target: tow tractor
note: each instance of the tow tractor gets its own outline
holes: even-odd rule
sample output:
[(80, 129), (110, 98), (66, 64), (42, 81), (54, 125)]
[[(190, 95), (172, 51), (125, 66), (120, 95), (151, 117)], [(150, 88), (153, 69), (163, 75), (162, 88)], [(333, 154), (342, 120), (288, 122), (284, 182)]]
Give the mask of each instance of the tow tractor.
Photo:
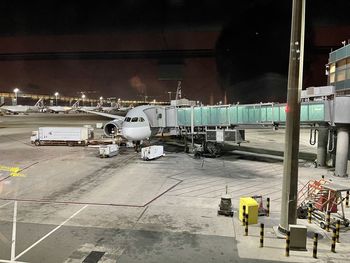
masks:
[(298, 218), (307, 219), (308, 207), (311, 206), (311, 216), (313, 221), (317, 222), (322, 229), (325, 229), (327, 224), (326, 221), (326, 217), (327, 211), (330, 211), (331, 216), (330, 219), (330, 226), (335, 227), (337, 220), (340, 220), (340, 224), (346, 227), (350, 226), (350, 221), (345, 216), (343, 200), (346, 198), (342, 196), (342, 193), (350, 190), (350, 188), (341, 185), (335, 184), (323, 179), (319, 180), (310, 181), (299, 191), (298, 196), (298, 207), (297, 212)]

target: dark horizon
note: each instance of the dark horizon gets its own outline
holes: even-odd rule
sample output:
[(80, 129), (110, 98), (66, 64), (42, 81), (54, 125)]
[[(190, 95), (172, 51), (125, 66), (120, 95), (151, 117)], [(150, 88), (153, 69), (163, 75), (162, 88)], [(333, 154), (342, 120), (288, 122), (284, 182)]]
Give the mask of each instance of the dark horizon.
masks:
[[(0, 22), (0, 66), (4, 76), (0, 80), (0, 91), (11, 91), (15, 85), (28, 92), (51, 93), (58, 90), (63, 94), (72, 96), (83, 91), (95, 91), (96, 96), (115, 96), (136, 99), (146, 95), (161, 99), (167, 99), (169, 91), (174, 92), (177, 83), (175, 79), (161, 80), (159, 73), (162, 69), (162, 65), (182, 65), (183, 93), (191, 99), (202, 100), (209, 104), (211, 96), (214, 102), (221, 100), (226, 92), (229, 102), (237, 101), (246, 102), (277, 100), (285, 101), (289, 46), (291, 3), (274, 0), (241, 1), (232, 6), (231, 1), (204, 1), (163, 0), (153, 1), (125, 1), (112, 3), (102, 2), (97, 5), (85, 3), (72, 2), (63, 4), (57, 0), (43, 3), (28, 2), (20, 4), (12, 1), (3, 1), (0, 5), (3, 12)], [(307, 0), (304, 88), (311, 85), (325, 85), (324, 66), (327, 62), (329, 50), (341, 47), (341, 40), (350, 39), (350, 32), (346, 35), (347, 29), (337, 31), (339, 26), (350, 28), (350, 19), (346, 12), (350, 7), (350, 1), (338, 0), (332, 2)]]

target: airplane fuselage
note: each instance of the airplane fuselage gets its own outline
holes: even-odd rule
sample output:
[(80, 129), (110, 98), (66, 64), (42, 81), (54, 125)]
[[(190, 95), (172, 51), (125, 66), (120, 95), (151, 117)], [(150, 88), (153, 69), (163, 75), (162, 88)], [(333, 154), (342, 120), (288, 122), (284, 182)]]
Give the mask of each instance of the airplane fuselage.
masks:
[(148, 139), (154, 134), (154, 130), (152, 134), (152, 130), (147, 116), (144, 112), (144, 109), (147, 109), (147, 106), (140, 106), (132, 109), (127, 113), (122, 123), (121, 130), (123, 136), (128, 140), (135, 141), (139, 141), (143, 140)]

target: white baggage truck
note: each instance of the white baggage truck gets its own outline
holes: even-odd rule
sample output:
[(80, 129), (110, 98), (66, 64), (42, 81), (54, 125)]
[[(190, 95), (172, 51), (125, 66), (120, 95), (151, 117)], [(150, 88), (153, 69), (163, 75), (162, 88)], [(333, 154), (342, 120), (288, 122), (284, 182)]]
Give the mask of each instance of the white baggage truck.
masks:
[(141, 158), (146, 161), (158, 158), (162, 156), (164, 156), (164, 147), (162, 146), (148, 146), (150, 147), (145, 147), (141, 149)]
[(90, 139), (93, 139), (93, 129), (90, 127), (40, 127), (37, 131), (33, 131), (31, 138), (31, 143), (37, 146), (44, 145), (66, 145), (70, 146), (79, 145), (84, 146), (82, 145), (87, 145)]
[(99, 148), (99, 154), (101, 158), (111, 157), (117, 155), (119, 151), (119, 146), (116, 144), (110, 144), (106, 145), (100, 145)]

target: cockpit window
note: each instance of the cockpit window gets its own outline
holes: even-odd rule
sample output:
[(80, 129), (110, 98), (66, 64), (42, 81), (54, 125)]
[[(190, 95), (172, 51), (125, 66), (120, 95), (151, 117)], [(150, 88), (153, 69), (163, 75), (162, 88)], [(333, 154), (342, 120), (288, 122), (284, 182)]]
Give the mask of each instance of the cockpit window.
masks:
[(130, 117), (126, 117), (124, 121), (126, 122), (130, 122), (131, 118)]
[(140, 117), (139, 120), (139, 122), (144, 122), (145, 121), (143, 117)]
[(138, 117), (133, 117), (131, 120), (131, 122), (137, 122), (138, 121)]

